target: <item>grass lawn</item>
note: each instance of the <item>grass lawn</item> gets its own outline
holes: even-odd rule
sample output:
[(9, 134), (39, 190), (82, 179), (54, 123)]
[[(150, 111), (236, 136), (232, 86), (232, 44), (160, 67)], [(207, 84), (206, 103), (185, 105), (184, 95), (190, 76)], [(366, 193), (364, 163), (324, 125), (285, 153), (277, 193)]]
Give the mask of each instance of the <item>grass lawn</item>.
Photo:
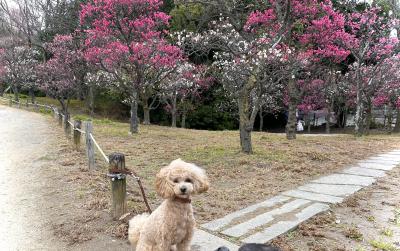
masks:
[[(119, 152), (126, 154), (127, 168), (136, 170), (143, 179), (153, 207), (160, 203), (153, 188), (155, 174), (161, 167), (166, 165), (172, 160), (178, 158), (194, 163), (206, 169), (211, 181), (211, 188), (209, 192), (194, 199), (195, 209), (199, 222), (204, 222), (221, 216), (250, 204), (263, 200), (278, 193), (295, 187), (319, 176), (328, 174), (339, 170), (352, 163), (365, 158), (370, 155), (392, 149), (400, 146), (400, 135), (375, 135), (359, 138), (347, 134), (330, 136), (315, 136), (299, 135), (297, 140), (291, 141), (286, 140), (285, 135), (260, 132), (253, 132), (254, 155), (241, 154), (239, 146), (239, 135), (237, 131), (209, 131), (193, 130), (155, 126), (140, 126), (140, 133), (136, 135), (128, 135), (129, 125), (125, 123), (114, 122), (109, 120), (94, 120), (94, 133), (99, 143), (106, 153)], [(134, 195), (129, 198), (129, 209), (138, 213), (145, 210), (143, 203), (138, 203), (141, 199), (136, 185), (132, 182), (129, 190)]]
[[(371, 155), (400, 147), (400, 134), (380, 134), (357, 138), (349, 134), (323, 135), (299, 135), (297, 140), (287, 141), (284, 134), (257, 132), (252, 133), (254, 154), (247, 155), (240, 152), (238, 131), (206, 131), (141, 125), (139, 134), (129, 135), (129, 124), (105, 119), (93, 119), (95, 138), (106, 153), (119, 152), (126, 154), (126, 168), (137, 170), (142, 179), (153, 210), (161, 202), (154, 190), (154, 178), (159, 169), (177, 158), (192, 162), (206, 169), (211, 183), (210, 191), (192, 199), (197, 220), (200, 224), (225, 215), (231, 212), (273, 196), (283, 191), (291, 189), (319, 176), (334, 172)], [(63, 182), (72, 186), (70, 195), (73, 205), (83, 211), (68, 219), (68, 223), (59, 224), (54, 228), (71, 243), (79, 243), (93, 237), (100, 231), (118, 238), (126, 238), (127, 230), (126, 222), (115, 222), (110, 219), (110, 183), (106, 176), (107, 166), (99, 153), (96, 152), (97, 170), (88, 173), (84, 147), (79, 151), (74, 150), (71, 142), (65, 139), (63, 131), (52, 117), (48, 116), (49, 122), (61, 139), (58, 148), (61, 148), (54, 164), (63, 175)], [(128, 179), (128, 209), (133, 215), (146, 211), (137, 185), (132, 179)], [(88, 119), (87, 115), (76, 115), (72, 118)], [(83, 219), (85, 223), (85, 231), (81, 229)]]
[[(141, 125), (139, 134), (129, 135), (129, 124), (105, 119), (93, 119), (94, 125), (94, 136), (107, 155), (113, 152), (120, 152), (126, 154), (126, 164), (128, 168), (136, 170), (142, 178), (153, 209), (161, 202), (154, 190), (154, 178), (159, 169), (178, 157), (194, 163), (206, 169), (211, 182), (211, 187), (209, 192), (194, 199), (194, 205), (198, 220), (202, 223), (222, 216), (228, 213), (272, 196), (286, 190), (294, 188), (316, 177), (334, 172), (373, 154), (400, 147), (400, 134), (389, 135), (381, 134), (357, 138), (350, 134), (322, 135), (298, 135), (298, 140), (288, 141), (284, 134), (277, 134), (261, 132), (254, 132), (252, 136), (253, 140), (254, 154), (247, 155), (240, 152), (238, 131), (208, 131), (183, 129), (157, 126), (145, 126)], [(129, 210), (138, 213), (146, 211), (136, 184), (130, 179), (128, 189), (130, 193), (128, 204)], [(83, 104), (79, 101), (71, 101), (71, 110), (72, 114), (81, 114)], [(39, 98), (37, 102), (57, 105), (57, 101), (45, 97)], [(98, 163), (105, 170), (100, 170), (99, 174), (104, 174), (107, 167), (97, 152)], [(97, 194), (95, 200), (103, 200), (110, 194)], [(102, 182), (102, 186), (106, 185), (107, 179), (98, 177), (97, 181)], [(87, 115), (75, 115), (74, 118), (87, 119)]]

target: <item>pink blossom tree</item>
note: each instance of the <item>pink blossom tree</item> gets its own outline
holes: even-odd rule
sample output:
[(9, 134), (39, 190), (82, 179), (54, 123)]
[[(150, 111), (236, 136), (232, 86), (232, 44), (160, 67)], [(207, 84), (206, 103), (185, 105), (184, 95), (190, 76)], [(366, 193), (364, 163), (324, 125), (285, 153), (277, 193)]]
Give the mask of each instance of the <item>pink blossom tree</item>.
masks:
[[(365, 105), (366, 101), (369, 97), (366, 92), (366, 87), (372, 84), (376, 76), (380, 70), (380, 66), (385, 59), (391, 57), (399, 43), (398, 37), (390, 37), (391, 32), (397, 22), (398, 21), (381, 15), (380, 9), (370, 7), (363, 11), (351, 13), (347, 16), (346, 25), (352, 38), (344, 42), (344, 46), (351, 51), (352, 55), (356, 58), (351, 70), (353, 71), (354, 79), (353, 83), (355, 86), (356, 97), (355, 134), (360, 137), (364, 132), (365, 112), (366, 108)], [(372, 103), (367, 100), (367, 104)]]
[(18, 44), (9, 44), (2, 49), (0, 49), (0, 64), (2, 65), (2, 69), (3, 81), (7, 82), (11, 87), (13, 91), (16, 101), (19, 101), (19, 94), (23, 88), (28, 90), (32, 97), (32, 102), (34, 102), (34, 97), (33, 92), (36, 88), (36, 75), (35, 68), (39, 62), (38, 57), (38, 52), (34, 49), (30, 47)]
[(52, 58), (40, 65), (37, 69), (39, 77), (39, 86), (47, 95), (58, 100), (62, 108), (63, 113), (67, 115), (69, 106), (70, 100), (77, 92), (79, 86), (84, 78), (86, 64), (84, 58), (83, 51), (82, 51), (78, 40), (73, 35), (57, 35), (52, 42), (46, 45), (46, 49), (52, 54)]
[(310, 116), (311, 112), (317, 110), (325, 108), (325, 102), (322, 96), (322, 91), (324, 87), (325, 82), (321, 79), (314, 79), (309, 81), (309, 83), (305, 83), (304, 81), (300, 81), (302, 84), (301, 91), (302, 89), (303, 94), (297, 107), (299, 111), (303, 112), (304, 116), (305, 123), (307, 127), (308, 132), (310, 133), (311, 127), (311, 121)]
[(171, 126), (176, 128), (177, 122), (177, 117), (179, 113), (182, 115), (181, 125), (182, 129), (186, 127), (186, 117), (188, 112), (193, 109), (194, 105), (193, 102), (200, 97), (201, 92), (209, 88), (210, 84), (212, 84), (213, 79), (205, 76), (206, 72), (205, 67), (196, 65), (186, 62), (178, 67), (177, 71), (172, 74), (160, 85), (161, 93), (161, 98), (165, 105), (166, 110), (171, 114), (172, 119)]
[(90, 62), (113, 74), (120, 84), (120, 88), (124, 89), (128, 93), (131, 110), (130, 130), (132, 134), (138, 132), (138, 105), (141, 95), (144, 106), (148, 100), (148, 95), (143, 95), (147, 88), (159, 83), (175, 70), (177, 64), (182, 58), (182, 53), (179, 48), (168, 43), (164, 36), (167, 32), (163, 29), (168, 26), (170, 17), (159, 10), (162, 4), (161, 0), (97, 0), (88, 2), (82, 6), (80, 17), (82, 25), (88, 25), (86, 44), (89, 47), (85, 55), (86, 59)]
[(342, 95), (344, 95), (343, 91), (343, 85), (346, 84), (341, 81), (343, 77), (341, 71), (333, 71), (336, 69), (332, 66), (328, 65), (321, 65), (316, 68), (316, 72), (313, 73), (314, 78), (307, 84), (302, 86), (304, 95), (301, 98), (300, 103), (297, 108), (305, 113), (305, 117), (306, 123), (308, 127), (308, 132), (310, 132), (310, 125), (311, 119), (309, 113), (316, 110), (325, 110), (326, 132), (328, 135), (330, 132), (330, 123), (332, 119), (332, 113), (334, 112), (335, 104), (338, 106), (343, 106)]
[(392, 57), (385, 60), (382, 64), (382, 69), (379, 75), (378, 80), (380, 84), (372, 98), (372, 102), (375, 107), (384, 107), (386, 111), (386, 115), (385, 120), (387, 119), (386, 128), (387, 126), (389, 133), (392, 129), (393, 111), (396, 111), (396, 123), (393, 129), (394, 132), (400, 132), (400, 74), (398, 70), (400, 66), (400, 55), (396, 55)]
[[(213, 75), (217, 81), (221, 84), (227, 96), (237, 105), (237, 109), (239, 121), (240, 143), (242, 152), (249, 154), (253, 153), (251, 134), (254, 128), (254, 122), (261, 108), (267, 101), (271, 101), (274, 94), (272, 90), (277, 90), (280, 88), (275, 88), (281, 80), (279, 76), (280, 65), (279, 62), (280, 50), (274, 46), (282, 35), (275, 33), (272, 37), (260, 39), (246, 27), (246, 19), (242, 19), (240, 24), (233, 18), (234, 14), (230, 13), (225, 14), (227, 15), (209, 23), (209, 29), (202, 33), (177, 34), (183, 39), (178, 43), (187, 46), (186, 51), (193, 51), (208, 54), (209, 50), (214, 50), (213, 57)], [(260, 46), (261, 44), (266, 45), (267, 43), (271, 46)]]
[[(257, 11), (251, 14), (248, 20), (248, 27), (254, 31), (259, 33), (262, 39), (275, 34), (277, 30), (281, 30), (285, 36), (280, 42), (285, 49), (283, 55), (286, 71), (284, 74), (286, 75), (288, 99), (288, 121), (286, 129), (288, 139), (296, 139), (296, 108), (301, 100), (303, 84), (310, 82), (309, 77), (315, 65), (327, 59), (335, 62), (339, 62), (343, 60), (349, 55), (349, 51), (341, 46), (342, 40), (347, 40), (347, 34), (344, 28), (345, 21), (344, 16), (334, 10), (331, 1), (327, 0), (321, 1), (313, 0), (299, 1), (301, 0), (286, 1), (286, 10), (285, 23), (275, 23), (276, 13), (274, 8), (267, 9), (264, 11)], [(273, 1), (273, 5), (280, 1)], [(276, 28), (271, 29), (271, 26)]]

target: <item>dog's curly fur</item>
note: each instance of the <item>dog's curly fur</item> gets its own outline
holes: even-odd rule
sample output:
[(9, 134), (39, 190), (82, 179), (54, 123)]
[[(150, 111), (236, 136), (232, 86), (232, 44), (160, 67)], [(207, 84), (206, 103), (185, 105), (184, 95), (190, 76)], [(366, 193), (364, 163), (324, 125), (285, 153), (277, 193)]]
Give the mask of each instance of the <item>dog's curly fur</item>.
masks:
[(187, 163), (179, 159), (171, 162), (169, 166), (162, 168), (156, 176), (156, 189), (158, 194), (165, 199), (161, 205), (150, 215), (146, 214), (139, 215), (130, 220), (129, 225), (128, 237), (131, 244), (136, 247), (136, 251), (168, 251), (172, 250), (183, 251), (189, 251), (195, 225), (195, 221), (192, 207), (190, 201), (192, 195), (207, 191), (209, 187), (209, 183), (204, 170), (191, 163)]

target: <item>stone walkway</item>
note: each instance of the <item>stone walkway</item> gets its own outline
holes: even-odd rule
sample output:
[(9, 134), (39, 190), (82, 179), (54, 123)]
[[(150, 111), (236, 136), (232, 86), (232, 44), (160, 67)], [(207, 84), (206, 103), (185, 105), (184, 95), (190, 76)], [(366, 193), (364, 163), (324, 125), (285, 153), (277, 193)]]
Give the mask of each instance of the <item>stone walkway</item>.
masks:
[(396, 150), (387, 153), (378, 155), (359, 162), (355, 165), (347, 168), (337, 173), (314, 180), (294, 190), (287, 191), (267, 200), (229, 214), (224, 217), (202, 225), (195, 233), (192, 250), (195, 251), (212, 251), (223, 245), (227, 246), (233, 251), (237, 250), (238, 246), (227, 240), (233, 240), (237, 243), (265, 243), (295, 228), (301, 223), (318, 214), (329, 209), (330, 204), (341, 203), (345, 197), (353, 194), (361, 189), (374, 183), (377, 178), (385, 176), (385, 172), (393, 169), (396, 165), (400, 164), (400, 150)]

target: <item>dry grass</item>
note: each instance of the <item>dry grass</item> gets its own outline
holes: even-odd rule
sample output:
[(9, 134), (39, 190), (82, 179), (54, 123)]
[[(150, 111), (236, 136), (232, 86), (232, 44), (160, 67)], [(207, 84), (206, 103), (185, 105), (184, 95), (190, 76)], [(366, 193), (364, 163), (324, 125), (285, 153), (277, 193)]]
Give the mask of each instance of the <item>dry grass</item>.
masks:
[[(96, 138), (106, 153), (119, 152), (126, 154), (128, 168), (135, 169), (143, 179), (153, 207), (157, 206), (160, 201), (156, 197), (153, 188), (154, 177), (157, 171), (172, 160), (178, 158), (193, 162), (205, 168), (210, 178), (212, 186), (209, 192), (195, 199), (194, 204), (199, 222), (204, 222), (221, 216), (255, 202), (272, 196), (280, 192), (297, 186), (318, 176), (334, 172), (343, 168), (347, 165), (365, 158), (370, 155), (400, 146), (400, 135), (379, 135), (357, 138), (351, 135), (339, 135), (330, 137), (318, 136), (309, 137), (301, 134), (296, 141), (287, 141), (284, 134), (253, 133), (254, 155), (240, 154), (238, 131), (224, 131), (220, 132), (180, 129), (156, 126), (141, 126), (139, 135), (128, 135), (128, 124), (115, 122), (108, 120), (95, 120), (94, 125)], [(141, 212), (145, 210), (135, 183), (131, 182), (129, 190), (132, 195), (129, 200), (129, 208), (136, 213)]]

